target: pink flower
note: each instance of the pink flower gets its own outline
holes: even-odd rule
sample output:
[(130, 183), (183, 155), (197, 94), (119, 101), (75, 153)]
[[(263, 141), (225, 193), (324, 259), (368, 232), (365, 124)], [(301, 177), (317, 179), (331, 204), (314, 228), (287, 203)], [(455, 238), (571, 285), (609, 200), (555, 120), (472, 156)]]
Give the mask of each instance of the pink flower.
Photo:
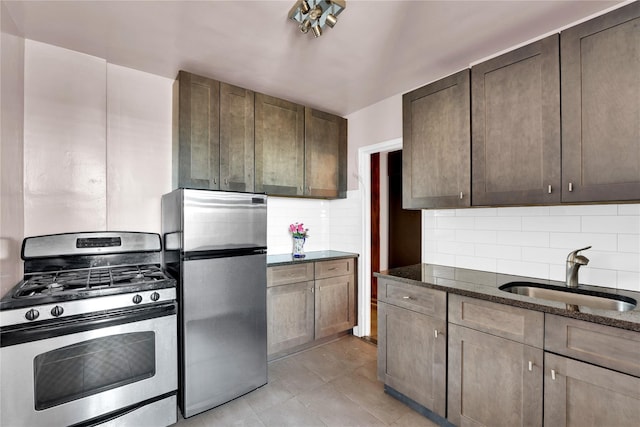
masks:
[(307, 236), (308, 229), (305, 229), (303, 223), (297, 223), (297, 222), (293, 224), (290, 224), (289, 228), (289, 232), (291, 233), (293, 237), (301, 238), (305, 238), (309, 236)]

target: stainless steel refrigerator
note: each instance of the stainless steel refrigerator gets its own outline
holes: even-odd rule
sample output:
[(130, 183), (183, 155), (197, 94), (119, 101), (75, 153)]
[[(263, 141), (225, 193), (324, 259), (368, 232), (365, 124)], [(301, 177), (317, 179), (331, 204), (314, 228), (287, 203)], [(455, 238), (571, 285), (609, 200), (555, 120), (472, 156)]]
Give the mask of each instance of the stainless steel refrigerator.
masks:
[(189, 417), (215, 407), (266, 384), (267, 380), (266, 299), (266, 248), (267, 196), (256, 194), (187, 189), (178, 189), (162, 197), (162, 220), (165, 268), (178, 279), (179, 325), (179, 405), (184, 417)]

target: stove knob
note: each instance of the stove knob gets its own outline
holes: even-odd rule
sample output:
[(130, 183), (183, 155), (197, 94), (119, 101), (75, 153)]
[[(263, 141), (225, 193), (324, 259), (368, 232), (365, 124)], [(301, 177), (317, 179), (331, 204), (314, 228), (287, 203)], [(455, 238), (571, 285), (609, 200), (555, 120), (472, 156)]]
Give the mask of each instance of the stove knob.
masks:
[(63, 308), (59, 306), (54, 306), (56, 307), (52, 308), (51, 313), (52, 316), (57, 317), (61, 316), (63, 314), (64, 310)]
[(153, 292), (150, 297), (153, 302), (158, 301), (160, 297), (160, 294), (157, 292)]
[(142, 302), (142, 297), (139, 295), (135, 295), (133, 298), (133, 302), (134, 304), (138, 304)]
[(38, 318), (39, 316), (39, 312), (35, 309), (31, 309), (26, 313), (25, 318), (28, 320), (32, 321)]

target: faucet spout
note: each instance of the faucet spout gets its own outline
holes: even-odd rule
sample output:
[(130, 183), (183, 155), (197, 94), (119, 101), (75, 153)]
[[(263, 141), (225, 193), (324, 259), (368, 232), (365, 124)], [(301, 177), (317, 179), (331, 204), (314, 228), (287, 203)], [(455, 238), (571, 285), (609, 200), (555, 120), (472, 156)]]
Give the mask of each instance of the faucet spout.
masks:
[(566, 262), (566, 286), (570, 288), (578, 288), (578, 271), (581, 265), (588, 265), (589, 259), (582, 255), (578, 255), (580, 251), (586, 250), (592, 248), (589, 246), (584, 248), (578, 249), (568, 254)]

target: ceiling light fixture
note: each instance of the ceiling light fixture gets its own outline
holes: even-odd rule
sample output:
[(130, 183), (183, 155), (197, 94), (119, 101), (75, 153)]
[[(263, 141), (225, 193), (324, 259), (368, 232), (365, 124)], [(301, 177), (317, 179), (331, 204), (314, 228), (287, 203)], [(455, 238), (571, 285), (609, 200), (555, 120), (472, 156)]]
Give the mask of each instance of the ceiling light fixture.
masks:
[(340, 0), (298, 0), (289, 12), (289, 18), (297, 22), (299, 30), (303, 33), (307, 33), (311, 28), (315, 37), (320, 37), (322, 34), (322, 28), (326, 25), (332, 28), (337, 24), (337, 17), (346, 7), (346, 1)]

